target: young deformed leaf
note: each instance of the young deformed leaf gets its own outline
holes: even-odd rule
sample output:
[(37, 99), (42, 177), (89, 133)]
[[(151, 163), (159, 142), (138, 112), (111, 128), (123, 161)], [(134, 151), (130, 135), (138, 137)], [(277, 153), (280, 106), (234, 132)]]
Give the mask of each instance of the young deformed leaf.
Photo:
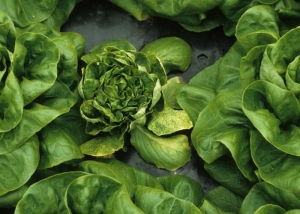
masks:
[(91, 213), (104, 213), (105, 208), (105, 204), (109, 197), (115, 193), (121, 186), (121, 185), (118, 181), (108, 177), (101, 175), (87, 175), (76, 178), (72, 181), (66, 190), (65, 198), (65, 202), (67, 206), (70, 213), (76, 213), (80, 214)]
[(26, 143), (21, 146), (17, 149), (11, 152), (2, 154), (0, 156), (0, 170), (2, 174), (0, 178), (0, 196), (17, 189), (26, 183), (30, 178), (36, 170), (39, 160), (39, 138), (35, 135), (25, 142)]
[(55, 213), (68, 214), (69, 212), (65, 203), (64, 199), (67, 188), (70, 183), (77, 178), (83, 176), (88, 175), (88, 173), (75, 171), (70, 172), (66, 172), (55, 175), (42, 180), (35, 183), (28, 188), (23, 197), (18, 203), (15, 210), (15, 214), (30, 214), (51, 213)]
[(142, 186), (138, 186), (137, 190), (135, 194), (135, 202), (138, 207), (146, 213), (149, 214), (162, 214), (160, 213), (169, 214), (201, 214), (201, 212), (194, 204), (190, 202), (176, 197), (170, 193), (166, 191), (155, 189), (148, 187)]
[(188, 138), (186, 135), (180, 134), (169, 137), (161, 137), (157, 136), (145, 128), (139, 125), (137, 125), (130, 131), (131, 139), (132, 144), (144, 160), (149, 163), (153, 163), (159, 168), (164, 168), (169, 170), (174, 171), (183, 166), (190, 160), (191, 154), (191, 149), (189, 145)]
[(141, 52), (145, 53), (147, 55), (152, 54), (156, 55), (161, 62), (162, 62), (163, 66), (165, 69), (167, 74), (171, 71), (173, 70), (186, 71), (190, 65), (192, 58), (192, 50), (188, 43), (181, 39), (176, 37), (163, 37), (165, 38), (158, 39), (152, 42), (145, 45), (141, 50)]
[(169, 175), (158, 177), (157, 176), (157, 180), (163, 185), (165, 191), (169, 192), (172, 194), (176, 197), (183, 200), (188, 201), (192, 203), (196, 206), (198, 207), (200, 206), (202, 202), (204, 197), (204, 193), (202, 188), (200, 184), (194, 180), (186, 176), (177, 174), (171, 174), (173, 175)]

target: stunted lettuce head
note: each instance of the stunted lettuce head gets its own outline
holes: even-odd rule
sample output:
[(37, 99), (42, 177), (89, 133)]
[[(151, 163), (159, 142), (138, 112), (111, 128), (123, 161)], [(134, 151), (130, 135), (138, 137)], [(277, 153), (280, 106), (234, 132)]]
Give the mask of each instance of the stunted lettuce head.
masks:
[[(182, 134), (174, 133), (184, 129), (191, 129), (191, 122), (187, 115), (180, 109), (169, 104), (176, 100), (175, 85), (180, 82), (178, 77), (173, 81), (168, 81), (167, 74), (170, 70), (183, 71), (187, 69), (191, 61), (192, 52), (190, 46), (180, 38), (170, 37), (158, 39), (146, 45), (138, 52), (129, 42), (122, 40), (114, 40), (103, 43), (91, 50), (89, 54), (81, 58), (86, 64), (82, 71), (82, 77), (79, 92), (83, 100), (80, 109), (82, 117), (87, 121), (86, 132), (94, 137), (79, 146), (83, 154), (99, 157), (109, 157), (119, 150), (126, 149), (126, 142), (130, 142), (145, 161), (154, 164), (158, 167), (170, 170), (175, 170), (188, 162), (191, 155), (191, 150), (189, 146), (188, 137)], [(171, 157), (175, 155), (179, 157), (175, 162)], [(169, 134), (174, 134), (169, 140)], [(173, 90), (167, 90), (172, 86)]]
[[(113, 47), (110, 42), (95, 48), (90, 53), (82, 58), (88, 64), (83, 70), (83, 74), (80, 91), (81, 95), (84, 99), (80, 109), (82, 116), (88, 121), (87, 132), (90, 134), (95, 135), (101, 132), (106, 132), (115, 133), (114, 130), (118, 133), (126, 131), (128, 129), (130, 122), (140, 119), (141, 121), (145, 115), (154, 105), (160, 97), (160, 87), (155, 87), (160, 85), (158, 76), (152, 72), (151, 66), (152, 62), (145, 54), (136, 51), (133, 46), (124, 41), (116, 41)], [(163, 70), (162, 66), (160, 69)]]

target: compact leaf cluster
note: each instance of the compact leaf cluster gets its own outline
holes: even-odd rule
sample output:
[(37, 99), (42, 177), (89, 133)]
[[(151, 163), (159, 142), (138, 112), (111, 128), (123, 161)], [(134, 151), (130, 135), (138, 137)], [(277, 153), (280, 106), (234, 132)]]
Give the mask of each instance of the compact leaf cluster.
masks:
[[(299, 35), (300, 4), (295, 0), (265, 0), (173, 1), (133, 0), (127, 1), (109, 0), (114, 4), (124, 9), (140, 21), (156, 16), (177, 22), (187, 30), (201, 33), (222, 25), (226, 36), (235, 36), (236, 41), (223, 57), (201, 71), (185, 83), (178, 77), (167, 78), (172, 71), (186, 71), (191, 63), (192, 49), (186, 41), (176, 37), (168, 37), (157, 39), (138, 50), (129, 42), (121, 39), (108, 41), (98, 45), (85, 54), (85, 39), (77, 33), (60, 31), (78, 1), (50, 0), (40, 2), (20, 0), (16, 1), (4, 0), (0, 2), (0, 84), (0, 208), (12, 207), (15, 213), (185, 213), (300, 213), (299, 163), (299, 124), (300, 108), (299, 101), (300, 85), (299, 72), (300, 54)], [(145, 172), (114, 159), (114, 154), (122, 149), (125, 153), (130, 143), (143, 159), (159, 168), (174, 171), (183, 166), (190, 160), (192, 147), (204, 162), (204, 168), (219, 186), (205, 194), (199, 183), (186, 176), (173, 174), (156, 178)]]
[[(130, 133), (130, 141), (142, 157), (148, 162), (154, 164), (158, 167), (170, 170), (175, 170), (183, 166), (190, 160), (191, 152), (187, 136), (176, 132), (192, 128), (192, 123), (185, 111), (168, 104), (167, 100), (176, 100), (175, 94), (169, 93), (166, 87), (177, 84), (177, 80), (168, 80), (167, 73), (176, 68), (185, 71), (191, 63), (191, 47), (184, 41), (176, 37), (167, 37), (155, 41), (146, 45), (141, 51), (137, 51), (129, 42), (122, 40), (114, 40), (102, 43), (91, 50), (89, 54), (84, 55), (82, 59), (87, 65), (82, 71), (82, 79), (79, 86), (79, 93), (83, 99), (80, 109), (82, 117), (87, 121), (86, 132), (94, 137), (80, 146), (84, 154), (98, 157), (111, 155), (120, 149), (126, 149), (126, 140)], [(178, 59), (174, 56), (179, 56), (181, 52), (186, 57)], [(177, 156), (176, 162), (172, 160), (172, 156)], [(167, 46), (171, 42), (174, 46)], [(176, 117), (176, 123), (172, 120)], [(164, 136), (174, 134), (170, 137)]]

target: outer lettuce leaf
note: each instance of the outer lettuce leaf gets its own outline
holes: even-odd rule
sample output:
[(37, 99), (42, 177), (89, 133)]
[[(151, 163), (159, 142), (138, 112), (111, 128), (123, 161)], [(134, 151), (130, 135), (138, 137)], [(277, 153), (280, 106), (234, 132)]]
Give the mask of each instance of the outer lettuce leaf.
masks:
[(145, 214), (145, 212), (144, 212), (134, 204), (130, 198), (125, 186), (123, 186), (117, 190), (106, 202), (105, 207), (105, 213), (114, 214)]
[(13, 51), (14, 44), (16, 37), (16, 32), (14, 24), (10, 17), (4, 12), (0, 9), (0, 33), (1, 31), (0, 40), (0, 44), (4, 47), (6, 47), (9, 51)]
[(297, 171), (298, 171), (300, 158), (296, 156), (290, 155), (281, 151), (277, 149), (265, 140), (258, 131), (252, 131), (251, 138), (251, 152), (254, 163), (258, 166), (258, 172), (261, 178), (265, 181), (282, 190), (295, 193), (300, 194), (299, 181), (300, 183), (300, 177)]
[(1, 89), (0, 102), (1, 106), (0, 108), (1, 116), (0, 131), (3, 133), (9, 131), (17, 126), (20, 121), (22, 117), (23, 109), (23, 94), (17, 78), (12, 71), (9, 72), (6, 64), (10, 61), (6, 61), (6, 57), (8, 57), (8, 54), (6, 50), (0, 47), (2, 57), (3, 69), (1, 72), (1, 85), (2, 85)]
[(46, 0), (38, 2), (38, 3), (34, 1), (14, 0), (10, 1), (11, 0), (5, 0), (0, 2), (0, 8), (6, 12), (9, 15), (16, 25), (21, 26), (26, 26), (32, 23), (36, 22), (40, 22), (46, 19), (52, 14), (56, 7), (58, 2), (58, 0)]
[(247, 87), (243, 95), (243, 101), (242, 106), (243, 110), (254, 126), (264, 137), (266, 140), (277, 148), (289, 154), (299, 156), (300, 152), (298, 148), (299, 128), (298, 123), (300, 111), (299, 101), (292, 92), (281, 88), (271, 83), (261, 80), (257, 80)]
[(200, 207), (200, 210), (204, 213), (214, 213), (218, 214), (225, 213), (239, 213), (240, 208), (242, 204), (243, 198), (233, 193), (229, 190), (221, 186), (219, 186), (212, 190), (205, 196), (204, 201)]
[(174, 171), (183, 166), (190, 160), (191, 154), (191, 149), (189, 146), (188, 137), (182, 134), (178, 134), (170, 137), (159, 137), (154, 134), (145, 128), (137, 124), (130, 132), (131, 139), (130, 140), (132, 144), (141, 156), (146, 162), (155, 164), (159, 168), (164, 168), (169, 170)]
[(266, 213), (275, 214), (284, 214), (286, 210), (277, 205), (268, 204), (263, 206), (262, 206), (255, 211), (255, 214), (268, 214)]
[(188, 43), (181, 39), (177, 37), (166, 37), (164, 38), (158, 39), (150, 43), (145, 45), (141, 50), (141, 52), (145, 53), (146, 55), (150, 54), (154, 54), (161, 62), (166, 71), (167, 75), (172, 70), (186, 71), (190, 65), (192, 58), (192, 49)]
[[(275, 187), (269, 184), (264, 182), (261, 182), (256, 184), (245, 198), (242, 204), (240, 211), (241, 214), (255, 213), (260, 207), (270, 204), (277, 205), (281, 207), (286, 210), (300, 209), (299, 208), (300, 201), (300, 196), (299, 194), (295, 194), (278, 189)], [(290, 212), (285, 212), (288, 213)]]
[(0, 181), (1, 185), (0, 186), (0, 195), (4, 195), (10, 191), (17, 189), (26, 183), (35, 171), (37, 167), (39, 160), (39, 141), (36, 135), (35, 135), (25, 142), (26, 143), (17, 149), (9, 153), (3, 154), (0, 155), (0, 160), (1, 164), (0, 167), (0, 171), (3, 172)]
[(177, 174), (173, 174), (175, 175), (167, 175), (158, 177), (157, 179), (163, 186), (165, 191), (167, 191), (171, 193), (176, 197), (180, 199), (188, 201), (192, 203), (196, 206), (198, 207), (200, 206), (202, 202), (204, 197), (204, 193), (202, 188), (200, 184), (194, 180), (186, 176)]
[(238, 167), (244, 175), (246, 177), (251, 180), (255, 180), (255, 177), (253, 173), (253, 165), (251, 160), (249, 138), (248, 134), (250, 125), (241, 108), (241, 92), (229, 92), (227, 93), (222, 93), (219, 95), (210, 103), (206, 107), (199, 115), (191, 136), (192, 142), (199, 156), (208, 163), (211, 163), (229, 152), (230, 152)]
[(25, 193), (22, 199), (18, 203), (15, 210), (15, 214), (24, 213), (38, 214), (43, 213), (58, 213), (65, 214), (70, 213), (64, 201), (65, 193), (69, 184), (74, 180), (79, 177), (83, 176), (88, 175), (88, 173), (82, 172), (72, 171), (74, 172), (67, 172), (55, 175), (42, 180), (30, 186), (28, 190)]
[(243, 45), (250, 48), (257, 46), (269, 44), (276, 42), (280, 38), (279, 31), (278, 21), (279, 22), (276, 12), (269, 6), (263, 5), (258, 5), (260, 6), (255, 6), (247, 10), (240, 18), (237, 25), (236, 30), (236, 37), (239, 42)]
[(15, 74), (20, 80), (20, 85), (23, 92), (24, 105), (29, 104), (39, 96), (52, 87), (57, 77), (57, 66), (59, 59), (59, 51), (56, 45), (48, 38), (40, 34), (32, 33), (25, 33), (17, 38), (15, 47), (14, 58), (12, 68)]
[(182, 109), (178, 110), (176, 110), (166, 105), (163, 107), (165, 108), (160, 111), (156, 111), (151, 114), (151, 116), (148, 121), (147, 126), (148, 129), (158, 136), (161, 136), (171, 134), (178, 131), (191, 129), (193, 126), (192, 122), (189, 117), (187, 113), (183, 110)]
[(201, 212), (193, 203), (180, 199), (179, 199), (170, 193), (169, 193), (165, 191), (148, 187), (142, 186), (138, 186), (137, 190), (135, 194), (135, 202), (138, 207), (146, 213), (153, 214), (163, 213), (170, 214), (168, 213), (181, 214), (189, 214), (191, 213), (196, 214), (200, 214)]
[(239, 70), (240, 75), (239, 80), (243, 87), (244, 88), (245, 88), (250, 84), (256, 80), (260, 80), (260, 70), (263, 56), (267, 45), (263, 45), (261, 46), (256, 46), (249, 50), (247, 54), (243, 57), (241, 59), (240, 72)]
[(62, 0), (58, 0), (56, 7), (52, 14), (46, 19), (41, 23), (45, 24), (55, 30), (59, 31), (61, 26), (66, 22), (75, 6), (78, 1), (79, 0), (70, 0), (66, 1)]
[[(279, 86), (279, 87), (286, 88), (286, 83), (285, 77), (289, 64), (294, 61), (299, 54), (300, 49), (300, 45), (296, 42), (298, 39), (297, 35), (300, 33), (300, 27), (291, 30), (280, 38), (277, 43), (268, 46), (265, 51), (262, 59), (260, 73), (260, 79), (268, 81)], [(291, 42), (295, 45), (290, 46)]]
[(239, 196), (244, 197), (247, 195), (251, 188), (254, 184), (254, 182), (250, 182), (241, 172), (238, 168), (236, 164), (233, 159), (230, 158), (225, 156), (225, 157), (220, 158), (213, 162), (209, 164), (207, 163), (204, 164), (204, 168), (213, 179), (221, 185), (236, 194), (241, 195)]
[(66, 190), (65, 197), (64, 199), (70, 213), (104, 213), (105, 208), (105, 204), (109, 197), (115, 193), (121, 186), (119, 182), (111, 178), (100, 175), (87, 175), (76, 178), (68, 185), (68, 187)]
[(85, 125), (85, 121), (81, 117), (78, 110), (78, 106), (74, 107), (67, 113), (62, 115), (57, 118), (44, 128), (38, 133), (41, 144), (41, 157), (39, 165), (39, 169), (49, 168), (74, 159), (80, 159), (84, 157), (79, 147), (79, 145), (86, 141), (88, 136), (84, 133)]
[(164, 189), (160, 182), (157, 179), (146, 172), (129, 165), (116, 159), (104, 159), (101, 161), (108, 164), (117, 171), (121, 172), (124, 177), (129, 181), (135, 185), (146, 186), (151, 187), (157, 189)]
[(163, 1), (154, 0), (156, 1), (144, 0), (129, 0), (126, 4), (119, 0), (109, 0), (114, 4), (132, 14), (136, 19), (140, 20), (144, 20), (152, 16), (156, 16), (165, 18), (176, 21), (182, 24), (188, 24), (186, 25), (196, 26), (200, 24), (202, 20), (202, 17), (205, 12), (217, 7), (222, 1), (221, 0), (213, 1), (196, 0), (194, 1), (180, 1), (180, 2), (172, 0)]
[(0, 207), (3, 208), (11, 208), (16, 206), (19, 200), (21, 200), (21, 199), (27, 190), (29, 186), (29, 184), (26, 184), (17, 189), (9, 192), (1, 196), (0, 197)]
[(11, 0), (4, 0), (0, 2), (0, 8), (10, 16), (16, 26), (20, 27), (24, 27), (34, 23), (43, 23), (47, 25), (56, 30), (59, 30), (60, 28), (66, 21), (72, 11), (74, 7), (78, 0), (70, 0), (66, 1), (62, 0), (45, 0), (37, 2), (35, 1), (15, 0), (9, 1)]
[(108, 164), (100, 162), (95, 161), (91, 161), (87, 160), (88, 161), (84, 161), (79, 164), (79, 169), (85, 172), (101, 175), (111, 178), (126, 186), (127, 191), (128, 191), (130, 196), (132, 196), (134, 191), (135, 184), (133, 183), (124, 176), (123, 173), (117, 170), (112, 166)]

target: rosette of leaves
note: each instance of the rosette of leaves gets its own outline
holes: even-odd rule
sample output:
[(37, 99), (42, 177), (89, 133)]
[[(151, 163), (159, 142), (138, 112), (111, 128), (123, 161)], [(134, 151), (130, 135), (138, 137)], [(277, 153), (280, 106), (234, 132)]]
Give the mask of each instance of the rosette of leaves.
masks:
[(15, 213), (33, 214), (34, 213), (85, 213), (130, 214), (134, 213), (138, 214), (151, 213), (170, 213), (170, 210), (176, 210), (175, 213), (193, 213), (198, 214), (202, 213), (198, 207), (202, 203), (204, 194), (200, 184), (187, 176), (181, 175), (170, 175), (158, 177), (157, 178), (145, 172), (128, 165), (115, 159), (104, 159), (101, 161), (96, 161), (90, 160), (81, 162), (76, 171), (59, 173), (39, 181), (30, 186), (16, 206)]
[[(67, 113), (71, 112), (78, 99), (73, 87), (79, 82), (79, 74), (75, 75), (77, 71), (77, 62), (85, 44), (83, 39), (80, 35), (73, 33), (64, 35), (42, 24), (35, 28), (24, 30), (17, 29), (9, 16), (0, 9), (0, 56), (1, 60), (0, 97), (1, 120), (0, 125), (0, 163), (1, 179), (0, 194), (1, 207), (12, 206), (18, 201), (36, 171), (40, 168), (48, 168), (67, 161), (83, 157), (78, 145), (77, 137), (81, 134), (71, 133), (77, 128), (65, 126), (61, 128), (62, 117)], [(43, 32), (44, 27), (48, 29), (51, 35)], [(65, 155), (58, 154), (63, 146)], [(62, 52), (64, 45), (68, 47)]]
[(141, 51), (137, 51), (133, 45), (123, 40), (116, 40), (105, 42), (94, 48), (86, 55), (81, 58), (88, 65), (82, 70), (83, 74), (79, 90), (83, 100), (80, 110), (83, 118), (87, 121), (86, 132), (95, 137), (80, 146), (85, 155), (102, 156), (110, 155), (126, 146), (125, 142), (130, 132), (130, 141), (142, 157), (148, 162), (153, 163), (159, 167), (174, 170), (186, 164), (189, 160), (191, 153), (187, 136), (182, 134), (166, 136), (185, 129), (190, 129), (192, 125), (188, 116), (182, 109), (176, 109), (175, 94), (170, 88), (178, 83), (178, 77), (168, 82), (167, 73), (171, 70), (186, 70), (191, 62), (191, 48), (184, 40), (174, 37), (170, 37), (157, 40), (145, 46)]

